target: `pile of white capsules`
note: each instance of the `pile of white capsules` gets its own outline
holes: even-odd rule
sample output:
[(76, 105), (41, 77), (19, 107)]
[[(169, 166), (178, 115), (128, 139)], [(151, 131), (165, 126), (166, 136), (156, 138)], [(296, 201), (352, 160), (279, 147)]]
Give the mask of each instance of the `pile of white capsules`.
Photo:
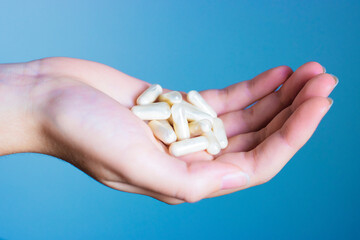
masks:
[(176, 157), (200, 151), (206, 150), (210, 154), (215, 155), (228, 146), (228, 141), (222, 120), (218, 118), (216, 113), (201, 96), (197, 91), (190, 91), (187, 95), (187, 101), (183, 100), (181, 92), (175, 91), (164, 93), (162, 87), (157, 84), (153, 84), (139, 96), (136, 102), (138, 105), (132, 107), (131, 111), (138, 117), (143, 120), (149, 121), (148, 124), (156, 138), (163, 142), (164, 144), (169, 145), (169, 152)]

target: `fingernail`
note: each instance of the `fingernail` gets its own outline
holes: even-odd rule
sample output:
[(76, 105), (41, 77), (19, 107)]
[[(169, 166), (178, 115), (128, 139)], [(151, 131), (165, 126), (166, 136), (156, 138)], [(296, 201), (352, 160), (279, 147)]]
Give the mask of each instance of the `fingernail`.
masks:
[(333, 99), (332, 99), (328, 97), (329, 98), (327, 98), (330, 104), (329, 105), (329, 109), (331, 107), (333, 103)]
[(334, 79), (335, 80), (335, 84), (334, 87), (336, 87), (339, 81), (337, 77), (335, 75), (331, 74), (330, 74)]
[(323, 69), (323, 73), (326, 73), (326, 69), (323, 65), (322, 67)]
[(226, 175), (222, 178), (222, 189), (232, 189), (242, 187), (248, 184), (249, 182), (249, 177), (246, 173), (240, 172), (236, 173), (233, 173)]

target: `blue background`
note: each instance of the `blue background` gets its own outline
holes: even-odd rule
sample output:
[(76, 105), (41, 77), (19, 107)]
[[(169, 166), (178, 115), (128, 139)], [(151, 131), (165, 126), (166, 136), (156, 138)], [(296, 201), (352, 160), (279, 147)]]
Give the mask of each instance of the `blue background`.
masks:
[(19, 62), (51, 56), (66, 56), (87, 59), (104, 63), (131, 75), (150, 82), (157, 82), (168, 88), (183, 90), (225, 87), (229, 84), (248, 79), (269, 68), (280, 65), (288, 65), (295, 69), (307, 61), (319, 61), (329, 72), (338, 75), (340, 82), (333, 93), (334, 105), (309, 142), (273, 180), (266, 184), (229, 195), (201, 201), (197, 203), (170, 206), (148, 197), (120, 192), (104, 187), (67, 163), (52, 157), (29, 153), (0, 157), (0, 239), (194, 239), (351, 239), (360, 238), (360, 201), (359, 116), (360, 16), (360, 1), (155, 1), (73, 1), (10, 0), (0, 2), (0, 62)]

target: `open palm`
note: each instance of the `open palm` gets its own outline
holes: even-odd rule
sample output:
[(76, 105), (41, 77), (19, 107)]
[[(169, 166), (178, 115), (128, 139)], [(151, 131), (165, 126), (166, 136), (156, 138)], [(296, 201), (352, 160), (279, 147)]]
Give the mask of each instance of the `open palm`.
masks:
[[(224, 122), (230, 145), (214, 158), (205, 152), (201, 152), (178, 158), (170, 156), (162, 144), (155, 139), (149, 127), (129, 111), (133, 105), (137, 96), (150, 85), (107, 66), (95, 62), (66, 58), (48, 58), (30, 63), (37, 66), (38, 76), (42, 77), (42, 85), (34, 96), (39, 103), (42, 121), (45, 123), (46, 133), (50, 147), (47, 153), (61, 158), (71, 163), (105, 185), (119, 190), (147, 195), (172, 204), (197, 201), (203, 198), (222, 195), (266, 182), (276, 175), (291, 158), (306, 142), (311, 136), (322, 118), (328, 110), (331, 103), (327, 97), (333, 89), (337, 82), (332, 75), (325, 74), (320, 64), (312, 62), (303, 65), (293, 73), (289, 67), (282, 66), (271, 69), (248, 81), (244, 81), (220, 90), (208, 90), (200, 93), (217, 112)], [(274, 91), (281, 85), (280, 91)]]

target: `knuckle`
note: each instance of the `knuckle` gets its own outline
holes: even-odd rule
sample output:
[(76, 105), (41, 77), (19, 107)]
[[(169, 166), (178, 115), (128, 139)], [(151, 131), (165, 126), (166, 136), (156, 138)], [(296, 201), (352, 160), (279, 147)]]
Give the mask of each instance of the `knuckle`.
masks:
[(285, 95), (283, 90), (281, 89), (275, 93), (276, 98), (278, 103), (281, 108), (283, 108), (287, 107), (290, 103), (292, 99), (286, 97), (286, 95)]
[(260, 143), (264, 141), (268, 135), (268, 127), (267, 129), (266, 127), (254, 133), (258, 143)]
[(229, 97), (229, 89), (230, 88), (226, 87), (222, 89), (219, 89), (218, 91), (218, 95), (220, 100), (224, 102), (228, 102), (227, 101)]
[(255, 80), (247, 80), (249, 81), (244, 81), (245, 87), (246, 92), (245, 90), (245, 92), (249, 98), (249, 99), (253, 99), (254, 98), (253, 93), (252, 94), (254, 88), (255, 82)]

